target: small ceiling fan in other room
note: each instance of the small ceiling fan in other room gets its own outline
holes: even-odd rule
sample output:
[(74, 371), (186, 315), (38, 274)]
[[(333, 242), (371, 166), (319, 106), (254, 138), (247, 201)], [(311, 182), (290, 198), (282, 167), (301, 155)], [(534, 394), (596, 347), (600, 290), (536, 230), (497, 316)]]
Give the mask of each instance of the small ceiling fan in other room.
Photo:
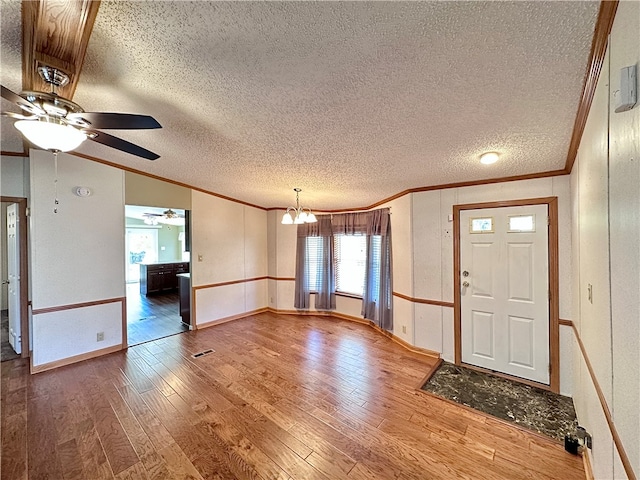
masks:
[(176, 212), (171, 209), (167, 209), (162, 213), (145, 213), (142, 215), (145, 224), (152, 225), (156, 225), (159, 223), (164, 223), (172, 225), (184, 225), (185, 220), (185, 214)]
[(1, 97), (19, 106), (25, 113), (2, 112), (2, 116), (6, 116), (17, 120), (14, 125), (22, 133), (25, 138), (38, 147), (55, 152), (64, 152), (76, 149), (86, 139), (150, 160), (156, 160), (159, 155), (135, 144), (98, 130), (101, 129), (150, 129), (163, 128), (152, 116), (121, 113), (95, 112), (85, 112), (79, 105), (56, 94), (56, 88), (66, 85), (69, 81), (68, 75), (58, 69), (46, 66), (39, 66), (38, 71), (45, 82), (51, 85), (52, 89), (51, 93), (35, 91), (24, 91), (19, 95), (1, 85)]

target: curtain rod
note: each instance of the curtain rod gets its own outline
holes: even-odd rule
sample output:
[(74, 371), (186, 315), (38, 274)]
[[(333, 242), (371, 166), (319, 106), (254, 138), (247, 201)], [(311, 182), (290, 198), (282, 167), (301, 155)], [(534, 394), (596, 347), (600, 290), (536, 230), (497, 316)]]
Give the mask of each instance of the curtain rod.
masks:
[(387, 209), (390, 211), (390, 215), (392, 207), (388, 207), (376, 208), (368, 210), (348, 210), (336, 212), (329, 212), (321, 210), (312, 209), (315, 214), (326, 215), (332, 215), (330, 216), (350, 213), (366, 213), (371, 212), (376, 210)]

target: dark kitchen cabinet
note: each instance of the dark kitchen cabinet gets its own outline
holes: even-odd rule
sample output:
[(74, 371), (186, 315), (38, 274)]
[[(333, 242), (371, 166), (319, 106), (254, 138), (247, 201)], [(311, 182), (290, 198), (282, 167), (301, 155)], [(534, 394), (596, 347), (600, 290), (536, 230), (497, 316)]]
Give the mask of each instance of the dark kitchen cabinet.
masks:
[(171, 262), (173, 263), (140, 264), (140, 293), (146, 295), (159, 292), (174, 290), (178, 288), (178, 279), (176, 275), (179, 273), (189, 273), (189, 262)]

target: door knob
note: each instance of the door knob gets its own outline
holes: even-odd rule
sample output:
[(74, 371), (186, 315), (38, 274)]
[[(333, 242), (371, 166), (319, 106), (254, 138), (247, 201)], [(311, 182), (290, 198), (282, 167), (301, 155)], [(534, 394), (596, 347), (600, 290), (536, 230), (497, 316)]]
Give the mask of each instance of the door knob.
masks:
[(462, 283), (463, 287), (468, 287), (470, 286), (469, 282), (466, 281)]
[(7, 285), (11, 283), (7, 280), (8, 281), (2, 281), (2, 285)]
[(462, 272), (462, 274), (464, 277), (468, 277), (469, 276), (469, 272), (465, 270), (465, 271)]

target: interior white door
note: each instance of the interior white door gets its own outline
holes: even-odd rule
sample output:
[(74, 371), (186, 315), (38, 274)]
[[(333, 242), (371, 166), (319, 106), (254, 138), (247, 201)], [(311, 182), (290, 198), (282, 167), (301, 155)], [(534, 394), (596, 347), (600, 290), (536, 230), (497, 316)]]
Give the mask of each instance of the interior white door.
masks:
[(8, 286), (8, 305), (9, 327), (9, 342), (16, 353), (21, 354), (21, 334), (20, 287), (20, 257), (19, 232), (19, 223), (18, 204), (13, 203), (7, 207), (7, 254)]
[(549, 286), (548, 217), (548, 205), (537, 205), (471, 210), (462, 210), (460, 215), (461, 325), (462, 362), (549, 385)]

